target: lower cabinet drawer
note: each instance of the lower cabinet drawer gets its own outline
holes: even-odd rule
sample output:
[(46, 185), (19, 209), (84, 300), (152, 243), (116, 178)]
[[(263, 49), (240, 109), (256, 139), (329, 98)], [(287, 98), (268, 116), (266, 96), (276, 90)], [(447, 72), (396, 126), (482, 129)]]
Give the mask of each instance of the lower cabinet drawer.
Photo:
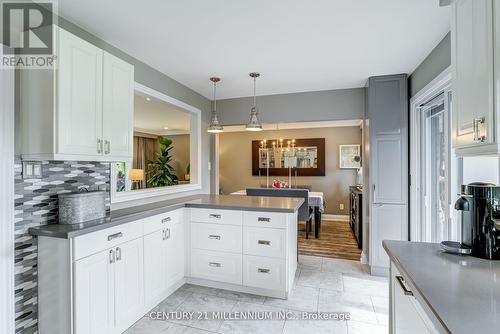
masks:
[(260, 256), (280, 258), (284, 259), (286, 255), (286, 230), (280, 229), (261, 228), (255, 227), (244, 227), (243, 232), (243, 254), (250, 255)]
[(246, 226), (264, 227), (273, 228), (280, 228), (284, 229), (287, 228), (286, 217), (286, 213), (268, 212), (261, 212), (245, 211), (243, 214), (243, 225)]
[(191, 248), (202, 249), (217, 251), (223, 251), (237, 253), (241, 253), (242, 247), (242, 226), (224, 225), (219, 225), (207, 223), (191, 223)]
[(286, 260), (268, 258), (245, 255), (243, 257), (243, 284), (244, 286), (268, 289), (273, 290), (280, 290), (282, 291), (286, 289)]
[(191, 254), (191, 277), (235, 284), (242, 285), (242, 255), (229, 253), (209, 251), (205, 250), (192, 249)]
[(116, 246), (120, 244), (143, 236), (143, 223), (142, 219), (137, 221), (112, 227), (102, 230), (75, 237), (73, 242), (74, 252), (74, 260), (76, 260)]

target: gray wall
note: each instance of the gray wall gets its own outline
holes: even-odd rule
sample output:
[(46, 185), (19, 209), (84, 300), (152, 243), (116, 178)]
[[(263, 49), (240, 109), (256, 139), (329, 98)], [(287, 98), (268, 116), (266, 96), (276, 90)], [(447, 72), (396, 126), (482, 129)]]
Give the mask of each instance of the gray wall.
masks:
[[(259, 96), (257, 102), (261, 122), (267, 123), (313, 121), (362, 119), (364, 115), (364, 88), (355, 88), (353, 89), (333, 90), (286, 94)], [(233, 125), (246, 124), (249, 119), (250, 109), (252, 105), (252, 97), (229, 99), (218, 101), (217, 106), (221, 122), (225, 125)]]
[(419, 91), (435, 78), (442, 72), (451, 65), (451, 37), (449, 32), (443, 39), (414, 71), (409, 78), (409, 87), (410, 97), (414, 96)]

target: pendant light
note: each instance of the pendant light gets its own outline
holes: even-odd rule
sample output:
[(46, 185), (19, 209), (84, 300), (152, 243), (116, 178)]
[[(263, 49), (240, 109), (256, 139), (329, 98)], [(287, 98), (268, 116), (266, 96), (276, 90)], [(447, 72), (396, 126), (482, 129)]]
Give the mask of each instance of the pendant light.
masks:
[(223, 126), (219, 123), (216, 107), (217, 107), (216, 92), (216, 85), (221, 79), (217, 77), (211, 77), (210, 80), (213, 84), (214, 88), (213, 89), (213, 97), (214, 95), (213, 102), (213, 109), (211, 115), (211, 120), (207, 132), (212, 133), (219, 133), (223, 132)]
[(253, 72), (248, 75), (252, 78), (253, 78), (254, 84), (253, 108), (251, 108), (250, 119), (249, 123), (246, 126), (246, 130), (249, 131), (262, 131), (262, 125), (259, 120), (258, 117), (258, 110), (256, 106), (256, 78), (257, 78), (261, 75), (257, 72)]

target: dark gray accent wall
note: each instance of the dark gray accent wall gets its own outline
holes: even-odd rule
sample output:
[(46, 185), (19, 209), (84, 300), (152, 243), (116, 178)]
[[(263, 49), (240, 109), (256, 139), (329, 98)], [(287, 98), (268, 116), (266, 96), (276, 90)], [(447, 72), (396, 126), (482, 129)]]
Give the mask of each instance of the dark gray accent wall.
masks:
[(451, 65), (451, 35), (450, 31), (414, 71), (409, 78), (409, 87), (410, 97), (414, 96), (417, 93), (442, 72)]
[[(363, 119), (365, 106), (364, 99), (364, 88), (347, 89), (309, 92), (258, 96), (257, 103), (261, 122), (267, 123), (286, 122), (340, 120)], [(217, 103), (220, 120), (225, 125), (238, 125), (245, 124), (249, 121), (250, 109), (252, 106), (252, 97), (237, 98), (221, 100)]]

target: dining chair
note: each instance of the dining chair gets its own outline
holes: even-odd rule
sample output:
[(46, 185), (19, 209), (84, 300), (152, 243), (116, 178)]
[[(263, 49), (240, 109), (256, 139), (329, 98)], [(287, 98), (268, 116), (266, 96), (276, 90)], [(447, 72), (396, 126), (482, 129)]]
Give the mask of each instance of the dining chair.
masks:
[(306, 221), (306, 238), (307, 240), (310, 232), (311, 232), (312, 228), (313, 210), (309, 206), (309, 190), (305, 189), (276, 188), (247, 188), (246, 191), (247, 196), (257, 196), (280, 197), (304, 198), (304, 203), (300, 207), (298, 211), (298, 221)]

